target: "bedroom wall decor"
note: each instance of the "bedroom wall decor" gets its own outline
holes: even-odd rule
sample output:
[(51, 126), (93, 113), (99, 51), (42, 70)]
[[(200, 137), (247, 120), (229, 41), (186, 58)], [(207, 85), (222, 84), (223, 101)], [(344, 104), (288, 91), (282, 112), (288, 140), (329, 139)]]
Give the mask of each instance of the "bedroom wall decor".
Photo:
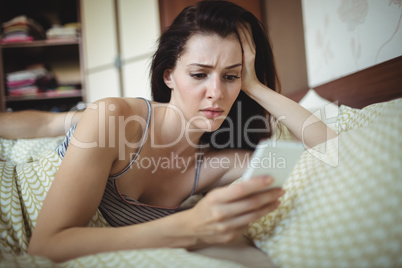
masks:
[(389, 60), (402, 55), (402, 0), (396, 0), (302, 0), (303, 16), (305, 35), (306, 56), (309, 87), (313, 87)]

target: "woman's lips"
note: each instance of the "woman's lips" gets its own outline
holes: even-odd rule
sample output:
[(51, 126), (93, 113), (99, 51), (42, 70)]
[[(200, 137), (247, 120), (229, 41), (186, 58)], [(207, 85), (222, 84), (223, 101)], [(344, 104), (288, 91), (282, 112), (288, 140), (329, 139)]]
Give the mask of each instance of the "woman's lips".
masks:
[(205, 108), (207, 109), (202, 109), (201, 112), (205, 117), (209, 119), (213, 119), (222, 115), (223, 114), (223, 110), (219, 108)]

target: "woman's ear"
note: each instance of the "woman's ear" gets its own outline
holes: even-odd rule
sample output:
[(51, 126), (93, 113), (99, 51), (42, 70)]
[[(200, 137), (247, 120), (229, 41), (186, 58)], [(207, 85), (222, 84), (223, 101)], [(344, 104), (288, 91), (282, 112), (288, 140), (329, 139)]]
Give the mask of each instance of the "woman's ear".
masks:
[(173, 89), (172, 72), (172, 70), (170, 69), (166, 70), (165, 69), (163, 76), (164, 81), (167, 86), (168, 87), (172, 89)]

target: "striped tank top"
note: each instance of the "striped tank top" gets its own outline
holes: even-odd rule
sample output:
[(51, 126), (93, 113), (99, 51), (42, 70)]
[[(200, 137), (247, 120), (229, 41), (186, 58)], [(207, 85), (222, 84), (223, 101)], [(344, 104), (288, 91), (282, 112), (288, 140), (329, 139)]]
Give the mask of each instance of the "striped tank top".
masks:
[[(146, 123), (144, 134), (138, 151), (131, 161), (129, 165), (119, 173), (108, 178), (106, 186), (99, 208), (100, 211), (108, 223), (112, 226), (116, 227), (142, 223), (168, 216), (181, 210), (179, 206), (169, 208), (145, 204), (138, 201), (130, 197), (121, 194), (118, 187), (118, 178), (128, 171), (135, 162), (139, 155), (147, 137), (152, 111), (150, 103), (147, 99), (140, 98), (147, 102), (148, 109), (147, 124)], [(76, 126), (75, 124), (68, 132), (64, 140), (56, 149), (57, 152), (61, 158), (63, 158), (67, 149)], [(193, 188), (189, 196), (190, 197), (193, 195), (197, 187), (202, 159), (202, 154), (199, 154), (197, 160), (197, 164)]]

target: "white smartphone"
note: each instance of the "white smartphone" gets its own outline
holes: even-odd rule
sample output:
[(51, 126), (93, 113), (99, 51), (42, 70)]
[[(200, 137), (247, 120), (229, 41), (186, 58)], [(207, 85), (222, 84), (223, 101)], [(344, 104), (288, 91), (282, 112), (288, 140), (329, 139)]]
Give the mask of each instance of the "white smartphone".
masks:
[(259, 143), (250, 160), (248, 167), (242, 177), (243, 179), (247, 180), (253, 177), (261, 175), (268, 175), (272, 177), (274, 181), (269, 188), (281, 187), (288, 178), (293, 170), (297, 162), (301, 155), (305, 150), (305, 148), (301, 142), (285, 141), (276, 141), (267, 139)]

